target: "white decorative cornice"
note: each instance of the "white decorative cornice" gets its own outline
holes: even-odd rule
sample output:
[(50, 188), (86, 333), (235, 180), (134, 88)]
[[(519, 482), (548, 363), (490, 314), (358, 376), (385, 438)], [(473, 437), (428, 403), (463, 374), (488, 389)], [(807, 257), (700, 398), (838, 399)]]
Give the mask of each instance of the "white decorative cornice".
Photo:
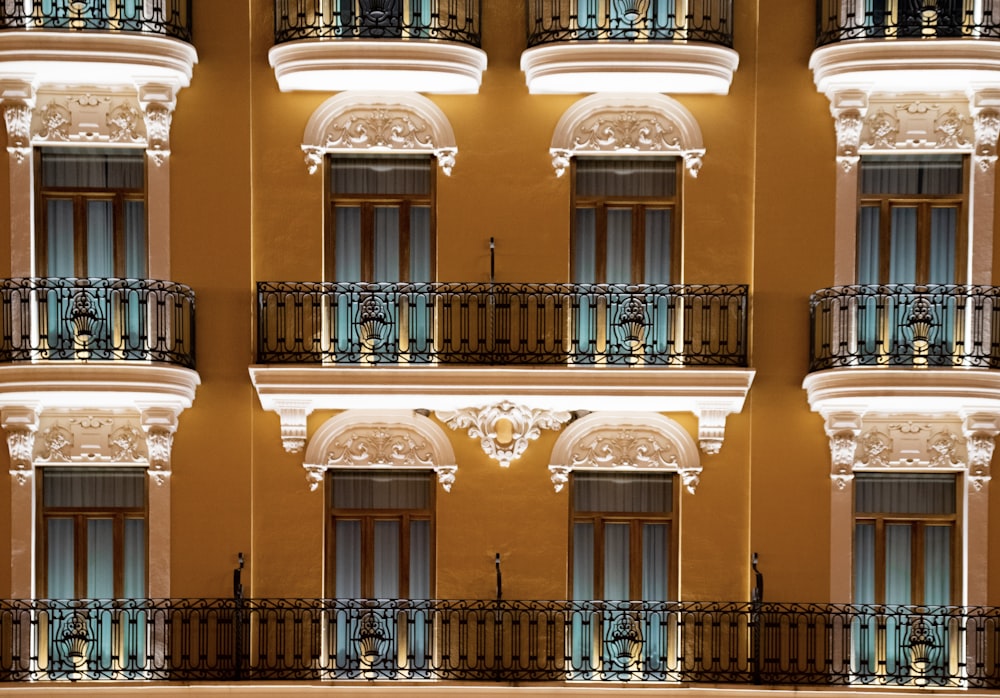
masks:
[(522, 53), (520, 63), (530, 94), (554, 94), (603, 93), (629, 91), (647, 94), (665, 93), (676, 94), (727, 94), (739, 62), (739, 55), (733, 49), (708, 43), (649, 41), (628, 42), (622, 41), (558, 41), (529, 48)]
[(310, 90), (329, 92), (365, 89), (455, 94), (474, 94), (478, 92), (483, 73), (487, 66), (487, 53), (481, 49), (456, 41), (356, 39), (331, 41), (306, 39), (274, 45), (269, 51), (268, 57), (281, 91)]
[[(454, 430), (467, 429), (470, 438), (478, 438), (486, 455), (495, 460), (503, 467), (507, 467), (524, 453), (530, 441), (539, 438), (541, 429), (558, 430), (572, 418), (568, 411), (557, 411), (526, 407), (506, 400), (495, 404), (436, 412), (436, 416)], [(509, 437), (501, 433), (509, 431)]]
[(426, 153), (435, 155), (442, 171), (446, 176), (451, 174), (457, 152), (453, 131), (445, 115), (434, 103), (418, 94), (395, 93), (345, 92), (329, 99), (314, 112), (307, 125), (302, 144), (310, 174), (317, 170), (326, 154), (333, 153), (381, 152)]
[(677, 101), (663, 95), (636, 94), (632, 95), (611, 95), (599, 94), (582, 99), (568, 109), (558, 123), (551, 143), (550, 152), (557, 177), (564, 173), (572, 156), (583, 154), (600, 154), (676, 155), (683, 158), (688, 172), (696, 177), (700, 169), (705, 152), (699, 127), (692, 114)]
[(560, 492), (568, 481), (569, 474), (575, 470), (664, 470), (679, 473), (686, 489), (693, 494), (699, 482), (702, 469), (693, 439), (676, 421), (656, 413), (627, 413), (595, 412), (576, 420), (562, 432), (553, 448), (550, 467), (551, 477), (556, 492)]
[(362, 468), (383, 467), (434, 470), (444, 491), (449, 491), (454, 483), (457, 470), (456, 460), (448, 438), (440, 427), (427, 417), (409, 411), (391, 410), (385, 411), (352, 410), (329, 419), (319, 428), (311, 441), (303, 463), (311, 490), (317, 489), (324, 479), (325, 470), (333, 468)]

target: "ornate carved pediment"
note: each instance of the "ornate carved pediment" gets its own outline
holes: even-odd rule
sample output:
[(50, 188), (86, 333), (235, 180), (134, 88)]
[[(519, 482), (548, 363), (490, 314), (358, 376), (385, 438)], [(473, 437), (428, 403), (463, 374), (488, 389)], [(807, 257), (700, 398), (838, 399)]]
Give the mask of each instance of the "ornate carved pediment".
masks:
[(549, 467), (556, 492), (560, 492), (567, 482), (570, 472), (577, 469), (598, 470), (665, 470), (679, 473), (686, 489), (693, 494), (699, 482), (702, 471), (695, 442), (679, 424), (658, 413), (593, 413), (575, 422), (562, 434), (553, 450), (552, 463)]
[(697, 176), (705, 153), (700, 131), (694, 118), (680, 103), (663, 95), (610, 96), (597, 94), (579, 101), (565, 113), (556, 128), (550, 151), (557, 176), (564, 174), (573, 155), (592, 153), (605, 154), (613, 153), (681, 156), (691, 176)]
[(502, 467), (507, 467), (524, 453), (530, 442), (539, 438), (541, 429), (558, 430), (571, 419), (570, 413), (565, 411), (554, 411), (527, 407), (504, 401), (497, 404), (437, 412), (436, 416), (453, 429), (467, 429), (470, 437), (479, 439), (484, 452), (491, 458), (498, 461)]
[(129, 416), (95, 413), (85, 414), (42, 415), (38, 435), (35, 441), (33, 457), (35, 462), (77, 464), (93, 463), (110, 464), (148, 464), (149, 460), (145, 436), (141, 428), (138, 414)]
[(329, 420), (318, 430), (311, 443), (304, 464), (310, 489), (316, 490), (324, 479), (325, 471), (330, 468), (381, 467), (435, 470), (442, 487), (448, 492), (454, 483), (457, 470), (454, 455), (442, 430), (428, 418), (411, 412), (382, 411), (375, 413), (360, 410), (346, 412)]
[(449, 176), (455, 163), (457, 149), (451, 127), (442, 111), (426, 98), (416, 94), (402, 94), (384, 95), (345, 92), (328, 100), (314, 113), (306, 129), (302, 146), (310, 173), (315, 173), (327, 153), (345, 153), (361, 151), (419, 153), (423, 152), (435, 155), (443, 172)]

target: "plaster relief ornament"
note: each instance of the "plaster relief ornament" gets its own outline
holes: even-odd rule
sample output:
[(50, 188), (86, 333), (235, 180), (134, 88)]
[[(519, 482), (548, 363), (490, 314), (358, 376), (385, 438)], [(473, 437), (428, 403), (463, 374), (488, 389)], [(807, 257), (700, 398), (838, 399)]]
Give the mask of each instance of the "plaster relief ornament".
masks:
[(392, 430), (391, 425), (380, 425), (370, 429), (354, 428), (332, 444), (327, 456), (327, 464), (333, 466), (384, 465), (397, 466), (433, 467), (433, 455), (429, 444), (425, 441), (418, 442), (410, 431)]
[(108, 440), (111, 453), (111, 460), (115, 462), (137, 462), (146, 460), (140, 450), (140, 441), (142, 434), (138, 429), (131, 425), (125, 425), (116, 430), (109, 435)]
[(966, 126), (971, 120), (959, 112), (953, 107), (938, 118), (935, 127), (935, 132), (938, 136), (936, 148), (957, 148), (970, 145), (965, 133)]
[(69, 128), (72, 118), (70, 110), (66, 106), (59, 104), (53, 100), (40, 110), (38, 114), (39, 128), (35, 138), (45, 141), (69, 141)]
[(32, 461), (35, 433), (31, 428), (8, 428), (7, 441), (12, 469), (9, 471), (18, 484), (23, 486), (31, 475)]
[(975, 432), (967, 437), (968, 469), (970, 485), (977, 491), (981, 491), (985, 483), (991, 479), (990, 466), (995, 446), (995, 441), (993, 435), (983, 432)]
[(959, 437), (949, 431), (943, 431), (932, 436), (928, 443), (930, 459), (929, 463), (930, 467), (949, 468), (963, 466), (962, 462), (958, 455), (958, 449), (961, 443)]
[(860, 145), (861, 134), (864, 124), (862, 113), (858, 110), (848, 110), (841, 113), (836, 117), (835, 124), (837, 139), (837, 160), (845, 172), (851, 171), (859, 158), (858, 152)]
[(42, 440), (44, 448), (39, 459), (50, 462), (67, 462), (71, 460), (70, 456), (66, 451), (72, 444), (72, 433), (67, 429), (57, 425), (45, 429), (42, 433)]
[(109, 140), (114, 143), (135, 143), (144, 141), (138, 130), (140, 111), (130, 104), (124, 103), (111, 109), (107, 116), (107, 124), (109, 128)]
[(467, 429), (470, 437), (480, 439), (481, 445), (487, 456), (498, 461), (501, 467), (508, 467), (512, 461), (520, 457), (528, 447), (529, 442), (538, 438), (542, 429), (558, 430), (571, 419), (571, 413), (564, 411), (553, 411), (524, 407), (508, 401), (493, 405), (436, 412), (437, 417), (454, 429)]
[(869, 116), (866, 123), (869, 133), (868, 144), (877, 149), (892, 149), (896, 147), (899, 128), (899, 121), (881, 108), (876, 113)]
[(328, 148), (369, 149), (376, 148), (411, 150), (434, 150), (433, 136), (429, 125), (414, 113), (386, 108), (370, 108), (345, 113), (338, 119), (330, 124), (326, 132), (324, 145)]
[(849, 480), (853, 479), (853, 469), (857, 445), (856, 434), (852, 431), (841, 431), (830, 435), (830, 443), (832, 462), (832, 469), (831, 476), (842, 491)]
[(874, 468), (885, 468), (890, 466), (889, 457), (892, 447), (892, 440), (885, 434), (873, 429), (858, 439), (857, 445), (861, 451), (861, 455), (859, 459), (859, 465)]
[(158, 426), (149, 427), (146, 437), (147, 448), (149, 455), (149, 474), (159, 487), (164, 483), (166, 476), (170, 475), (171, 466), (170, 464), (172, 445), (174, 435), (171, 429)]
[(145, 106), (144, 119), (146, 130), (147, 154), (154, 162), (157, 167), (161, 166), (170, 154), (170, 144), (169, 137), (172, 120), (172, 113), (170, 109), (162, 104), (152, 103)]

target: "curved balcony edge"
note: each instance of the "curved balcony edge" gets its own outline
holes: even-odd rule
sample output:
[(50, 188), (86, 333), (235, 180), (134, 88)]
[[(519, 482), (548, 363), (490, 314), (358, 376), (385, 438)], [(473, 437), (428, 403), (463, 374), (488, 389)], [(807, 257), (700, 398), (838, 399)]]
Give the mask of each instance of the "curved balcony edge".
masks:
[(30, 31), (35, 33), (47, 31), (67, 32), (100, 32), (157, 34), (192, 43), (192, 0), (147, 0), (130, 6), (126, 3), (109, 3), (107, 11), (97, 2), (82, 3), (63, 0), (50, 0), (44, 3), (30, 2), (11, 2), (0, 5), (0, 32), (11, 31)]

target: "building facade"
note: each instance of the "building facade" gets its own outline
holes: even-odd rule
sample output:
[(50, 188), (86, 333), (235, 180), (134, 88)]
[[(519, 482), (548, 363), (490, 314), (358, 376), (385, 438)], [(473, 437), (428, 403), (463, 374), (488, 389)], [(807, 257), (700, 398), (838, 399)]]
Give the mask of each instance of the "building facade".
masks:
[(1000, 421), (1000, 288), (993, 284), (997, 142), (1000, 135), (1000, 7), (991, 0), (759, 2), (738, 0), (12, 0), (0, 5), (0, 92), (8, 162), (0, 177), (0, 412), (10, 475), (0, 486), (0, 557), (0, 693), (145, 690), (168, 693), (492, 694), (775, 691), (959, 695), (1000, 689), (1000, 572), (989, 474)]

